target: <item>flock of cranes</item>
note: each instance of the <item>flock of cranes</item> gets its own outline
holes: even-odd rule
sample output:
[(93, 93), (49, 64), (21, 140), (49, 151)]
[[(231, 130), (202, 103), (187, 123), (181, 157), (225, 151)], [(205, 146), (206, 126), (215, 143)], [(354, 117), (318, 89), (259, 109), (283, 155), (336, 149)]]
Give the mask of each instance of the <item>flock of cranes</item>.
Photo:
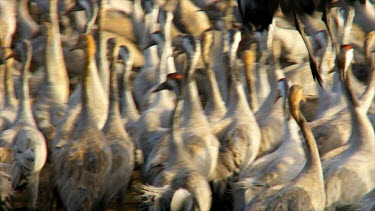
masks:
[[(46, 208), (61, 210), (103, 210), (115, 205), (120, 211), (129, 209), (126, 203), (135, 171), (140, 172), (142, 184), (134, 187), (139, 203), (138, 209), (159, 210), (373, 210), (375, 206), (375, 11), (374, 2), (341, 0), (335, 1), (211, 0), (133, 0), (0, 0), (0, 7), (0, 178), (0, 210), (12, 209), (16, 202), (13, 196), (21, 191), (28, 191), (28, 209)], [(48, 172), (48, 200), (40, 198), (40, 181), (44, 172)]]

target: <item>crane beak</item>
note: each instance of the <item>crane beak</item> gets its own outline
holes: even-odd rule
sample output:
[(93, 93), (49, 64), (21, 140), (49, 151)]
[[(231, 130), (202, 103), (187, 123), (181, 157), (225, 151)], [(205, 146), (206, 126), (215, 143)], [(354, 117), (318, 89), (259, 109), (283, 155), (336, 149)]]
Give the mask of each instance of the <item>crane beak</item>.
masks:
[(20, 56), (18, 52), (14, 51), (13, 50), (10, 54), (4, 57), (0, 58), (0, 65), (5, 64), (7, 60), (12, 59), (10, 58), (15, 58), (16, 60), (20, 60)]
[(155, 45), (157, 45), (157, 43), (153, 40), (149, 40), (147, 44), (142, 48), (140, 49), (143, 51)]
[(176, 57), (184, 53), (185, 52), (181, 49), (177, 48), (176, 47), (172, 53), (172, 57)]
[(64, 12), (63, 15), (68, 15), (72, 13), (73, 12), (85, 10), (84, 9), (81, 5), (80, 6), (77, 2), (75, 5)]
[(336, 70), (336, 68), (331, 68), (328, 72), (328, 74), (334, 73)]
[(153, 89), (152, 93), (154, 93), (158, 92), (162, 90), (168, 89), (169, 91), (170, 88), (166, 81), (162, 83), (158, 85), (158, 86)]
[(15, 58), (19, 56), (19, 54), (17, 52), (13, 51), (9, 54), (9, 55), (5, 57), (5, 61), (11, 58)]
[(198, 10), (196, 10), (196, 12), (207, 11), (219, 11), (220, 9), (217, 4), (221, 2), (220, 0), (212, 0), (214, 1), (210, 1), (212, 2), (203, 7)]
[(204, 12), (212, 10), (213, 10), (217, 9), (215, 7), (215, 5), (218, 1), (216, 0), (199, 9), (194, 12), (200, 12), (204, 11)]
[(215, 26), (211, 25), (210, 27), (205, 30), (204, 31), (204, 32), (208, 32), (216, 30)]
[(205, 12), (213, 9), (213, 6), (210, 4), (197, 10), (194, 12)]
[(80, 48), (78, 44), (75, 44), (71, 49), (70, 47), (69, 51), (73, 51)]

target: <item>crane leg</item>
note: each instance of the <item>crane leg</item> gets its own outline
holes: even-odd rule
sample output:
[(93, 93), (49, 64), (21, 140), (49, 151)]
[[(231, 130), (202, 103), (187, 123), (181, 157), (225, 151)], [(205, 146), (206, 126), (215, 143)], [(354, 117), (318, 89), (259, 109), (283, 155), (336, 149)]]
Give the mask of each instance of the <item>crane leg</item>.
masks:
[(318, 80), (317, 81), (321, 87), (323, 86), (323, 82), (319, 72), (318, 63), (314, 55), (313, 54), (311, 46), (309, 42), (306, 37), (306, 35), (304, 31), (304, 26), (301, 21), (299, 17), (296, 13), (293, 13), (295, 24), (295, 26), (297, 30), (300, 34), (307, 48), (309, 56), (310, 62), (310, 66), (311, 70), (314, 80)]

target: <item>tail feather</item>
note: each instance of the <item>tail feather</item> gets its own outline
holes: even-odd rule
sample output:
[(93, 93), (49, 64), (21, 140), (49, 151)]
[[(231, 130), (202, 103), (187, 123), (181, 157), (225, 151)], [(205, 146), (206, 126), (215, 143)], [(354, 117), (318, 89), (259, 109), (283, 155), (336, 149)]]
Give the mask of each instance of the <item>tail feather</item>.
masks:
[(247, 189), (255, 187), (262, 187), (264, 188), (268, 186), (260, 181), (255, 180), (257, 179), (251, 178), (245, 178), (231, 185), (233, 190), (243, 189)]
[(247, 204), (257, 195), (263, 190), (267, 188), (267, 186), (260, 181), (258, 181), (254, 178), (245, 178), (233, 184), (232, 185), (232, 189), (233, 193), (232, 194), (233, 198), (234, 210), (244, 210)]
[(8, 164), (0, 163), (0, 210), (10, 210), (11, 208), (11, 203), (13, 199), (13, 191), (12, 187), (10, 171), (10, 167)]
[(161, 198), (166, 198), (171, 199), (173, 196), (173, 190), (172, 190), (170, 185), (166, 185), (161, 187), (157, 187), (148, 185), (142, 185), (138, 187), (137, 186), (138, 191), (142, 194), (139, 197), (144, 205), (149, 205), (155, 203), (153, 202)]

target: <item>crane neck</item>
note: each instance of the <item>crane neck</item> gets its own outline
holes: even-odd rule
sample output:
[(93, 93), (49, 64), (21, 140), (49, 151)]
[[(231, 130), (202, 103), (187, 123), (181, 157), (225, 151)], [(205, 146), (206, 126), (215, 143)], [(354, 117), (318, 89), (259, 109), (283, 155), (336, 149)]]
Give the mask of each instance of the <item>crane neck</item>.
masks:
[(253, 113), (252, 112), (249, 106), (244, 89), (240, 80), (238, 67), (237, 66), (236, 62), (235, 53), (232, 53), (229, 57), (229, 68), (231, 79), (230, 88), (229, 86), (230, 93), (229, 98), (228, 111), (229, 113), (234, 112), (245, 112), (242, 114), (249, 114), (244, 116), (248, 116)]
[(46, 69), (46, 75), (44, 79), (44, 92), (40, 100), (46, 100), (61, 104), (67, 103), (69, 96), (69, 85), (67, 72), (64, 60), (59, 29), (57, 28), (60, 26), (55, 26), (53, 20), (51, 23), (45, 22), (44, 26), (46, 33), (45, 63)]
[(98, 10), (99, 8), (97, 19), (98, 30), (96, 32), (96, 37), (95, 37), (97, 45), (96, 61), (100, 78), (102, 85), (104, 90), (108, 97), (109, 87), (109, 70), (108, 66), (109, 66), (107, 59), (107, 49), (106, 45), (107, 41), (104, 36), (104, 22), (106, 14), (106, 0), (99, 0), (98, 5)]
[(18, 1), (18, 15), (20, 27), (19, 28), (22, 39), (28, 39), (38, 32), (38, 27), (37, 23), (33, 20), (28, 10), (28, 0), (24, 0), (22, 1)]
[(163, 43), (158, 44), (158, 49), (160, 46), (161, 50), (161, 54), (160, 58), (158, 72), (157, 70), (158, 83), (163, 83), (161, 82), (165, 81), (168, 70), (167, 71), (168, 65), (168, 59), (171, 55), (172, 50), (171, 49), (171, 43), (168, 41), (166, 41)]
[[(370, 121), (367, 113), (369, 108), (373, 101), (375, 93), (375, 62), (372, 63), (370, 81), (363, 95), (362, 94), (362, 99), (358, 100), (354, 94), (352, 90), (353, 89), (350, 82), (350, 74), (346, 74), (348, 75), (344, 83), (344, 88), (346, 91), (346, 97), (347, 97), (351, 115), (353, 128), (352, 129), (352, 134), (350, 139), (352, 146), (353, 144), (353, 149), (359, 148), (361, 151), (364, 150), (374, 149), (374, 142), (369, 140), (374, 140), (374, 131), (371, 129), (372, 125)], [(352, 98), (356, 99), (358, 104), (352, 103)]]
[(94, 95), (93, 97), (90, 90), (96, 85), (93, 82), (92, 66), (94, 65), (95, 61), (96, 46), (93, 37), (90, 35), (86, 35), (87, 37), (87, 45), (85, 49), (84, 49), (86, 57), (85, 65), (82, 77), (82, 113), (84, 121), (84, 122), (93, 121), (93, 117), (96, 115), (92, 108), (94, 99)]
[(188, 63), (186, 67), (186, 71), (184, 73), (184, 94), (185, 92), (184, 99), (184, 124), (189, 124), (196, 125), (197, 122), (200, 122), (199, 125), (206, 123), (208, 124), (206, 117), (203, 115), (203, 109), (201, 104), (197, 87), (196, 82), (194, 76), (195, 69), (197, 64), (200, 57), (200, 50), (198, 50), (191, 55), (188, 55)]
[(171, 157), (175, 157), (176, 158), (174, 162), (178, 162), (182, 160), (183, 160), (185, 153), (184, 149), (184, 145), (182, 137), (181, 124), (181, 119), (180, 119), (183, 106), (183, 100), (177, 100), (180, 102), (177, 102), (175, 110), (173, 113), (172, 118), (173, 118), (171, 136), (172, 134), (172, 144), (171, 142), (172, 152), (176, 152), (176, 155), (172, 155)]
[(132, 122), (137, 122), (140, 117), (140, 115), (136, 107), (132, 93), (132, 91), (130, 85), (130, 76), (132, 69), (132, 62), (123, 57), (123, 61), (127, 61), (125, 63), (123, 79), (123, 87), (122, 100), (121, 104), (122, 104), (121, 114), (123, 119), (127, 119)]
[(16, 102), (17, 102), (15, 95), (14, 88), (13, 76), (12, 71), (13, 63), (13, 59), (7, 59), (9, 60), (5, 61), (5, 65), (2, 65), (1, 68), (5, 70), (4, 81), (4, 88), (5, 88), (4, 92), (5, 98), (4, 103), (4, 107), (12, 107), (16, 106)]
[(98, 6), (95, 2), (89, 1), (81, 1), (80, 3), (85, 10), (86, 12), (87, 22), (85, 25), (84, 32), (85, 34), (89, 34), (93, 32), (93, 28), (96, 21), (98, 17), (99, 10)]
[(111, 53), (110, 69), (110, 80), (109, 101), (109, 106), (107, 118), (106, 122), (104, 126), (104, 131), (108, 131), (114, 129), (117, 131), (121, 131), (122, 134), (126, 133), (125, 132), (120, 116), (119, 95), (118, 86), (118, 82), (116, 68), (116, 61), (118, 56), (117, 54), (118, 50), (116, 46)]
[(207, 99), (208, 97), (207, 102), (205, 107), (206, 115), (208, 116), (209, 120), (213, 114), (214, 116), (214, 113), (220, 113), (219, 116), (221, 117), (225, 114), (226, 110), (226, 107), (221, 95), (213, 69), (212, 65), (208, 64), (206, 66), (206, 72), (208, 80)]
[(19, 110), (15, 122), (19, 124), (23, 124), (30, 125), (36, 127), (36, 124), (32, 114), (32, 109), (31, 109), (29, 93), (28, 73), (30, 66), (32, 53), (31, 44), (29, 41), (22, 43), (26, 46), (25, 50), (26, 52), (21, 53), (22, 55), (23, 67), (22, 65), (21, 90), (20, 97)]
[(245, 73), (248, 91), (250, 106), (253, 111), (257, 111), (259, 108), (256, 92), (256, 87), (254, 75), (253, 71), (253, 67), (255, 60), (255, 56), (253, 51), (246, 51), (243, 56), (245, 57), (244, 59), (244, 63)]
[(182, 85), (178, 91), (178, 92), (175, 90), (176, 93), (180, 93), (175, 97), (177, 97), (177, 101), (175, 107), (175, 108), (172, 113), (170, 122), (171, 126), (171, 139), (172, 139), (169, 146), (170, 148), (170, 155), (168, 161), (171, 165), (187, 160), (186, 153), (182, 136), (181, 119), (183, 109), (184, 105), (184, 88)]
[(316, 142), (310, 127), (309, 127), (305, 118), (301, 113), (299, 109), (299, 107), (291, 109), (291, 114), (296, 121), (300, 128), (303, 136), (305, 140), (307, 149), (306, 150), (306, 159), (307, 159), (306, 163), (304, 167), (297, 177), (296, 181), (297, 180), (305, 179), (305, 177), (315, 177), (322, 178), (323, 173), (322, 170), (319, 152), (318, 149)]

